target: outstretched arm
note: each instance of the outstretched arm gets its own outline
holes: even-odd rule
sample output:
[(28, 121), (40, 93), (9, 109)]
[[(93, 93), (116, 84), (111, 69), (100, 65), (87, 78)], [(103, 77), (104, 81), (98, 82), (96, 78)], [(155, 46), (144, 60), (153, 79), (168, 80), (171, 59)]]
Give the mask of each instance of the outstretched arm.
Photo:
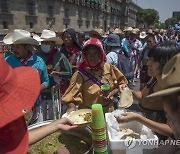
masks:
[(29, 131), (29, 144), (33, 144), (34, 143), (51, 134), (57, 131), (58, 130), (62, 130), (66, 131), (70, 130), (74, 128), (77, 128), (77, 126), (72, 124), (72, 123), (69, 119), (65, 118), (63, 118), (58, 120), (57, 120), (45, 126), (39, 127), (41, 128), (34, 129)]
[(124, 113), (120, 116), (116, 117), (117, 121), (120, 123), (122, 123), (132, 121), (137, 121), (141, 123), (149, 128), (153, 131), (166, 136), (171, 137), (173, 133), (172, 134), (172, 130), (169, 126), (169, 125), (162, 123), (157, 122), (149, 119), (139, 114), (132, 112), (126, 112), (128, 113)]

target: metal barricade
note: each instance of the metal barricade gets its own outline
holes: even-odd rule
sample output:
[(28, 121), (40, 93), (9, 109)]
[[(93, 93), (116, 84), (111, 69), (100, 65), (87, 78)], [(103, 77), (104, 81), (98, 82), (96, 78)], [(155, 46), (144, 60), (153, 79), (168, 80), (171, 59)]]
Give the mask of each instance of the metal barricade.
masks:
[(43, 121), (50, 120), (55, 120), (60, 118), (61, 116), (61, 100), (60, 87), (61, 86), (57, 85), (50, 88), (51, 89), (46, 89), (41, 92), (42, 101), (43, 115)]

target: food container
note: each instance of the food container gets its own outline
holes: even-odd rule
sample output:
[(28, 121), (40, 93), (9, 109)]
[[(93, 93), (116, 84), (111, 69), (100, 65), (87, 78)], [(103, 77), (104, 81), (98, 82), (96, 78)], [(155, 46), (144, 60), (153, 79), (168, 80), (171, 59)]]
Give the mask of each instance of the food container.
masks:
[[(73, 129), (69, 131), (61, 131), (63, 134), (72, 135), (75, 137), (81, 138), (84, 141), (89, 145), (89, 149), (84, 153), (81, 154), (90, 154), (91, 154), (93, 150), (92, 144), (91, 129), (90, 127), (84, 127), (86, 128), (81, 128)], [(38, 128), (48, 124), (52, 122), (52, 120), (48, 120), (50, 121), (46, 121), (31, 125), (28, 128), (28, 130), (30, 130)], [(68, 146), (66, 145), (67, 148), (72, 146), (74, 145), (70, 145)], [(77, 146), (77, 144), (76, 142), (74, 146)], [(78, 148), (77, 151), (79, 150)], [(78, 153), (80, 154), (82, 153)]]
[(114, 154), (148, 154), (152, 153), (154, 149), (158, 147), (158, 138), (150, 129), (143, 125), (138, 122), (134, 121), (118, 125), (119, 128), (129, 128), (138, 133), (139, 134), (140, 134), (141, 139), (126, 139), (121, 139), (121, 137), (119, 137), (119, 132), (112, 128), (112, 126), (117, 124), (115, 120), (114, 122), (112, 121), (116, 119), (115, 118), (112, 120), (113, 115), (114, 117), (113, 113), (106, 113), (105, 116), (106, 121), (107, 125), (108, 143), (108, 145), (109, 153)]
[[(78, 110), (71, 112), (68, 114), (66, 114), (66, 117), (72, 121), (73, 123), (79, 127), (83, 127), (90, 126), (91, 122), (91, 118), (92, 120), (91, 116), (92, 112), (91, 114), (92, 110), (90, 109), (81, 109), (79, 110)], [(65, 115), (62, 116), (65, 117)]]

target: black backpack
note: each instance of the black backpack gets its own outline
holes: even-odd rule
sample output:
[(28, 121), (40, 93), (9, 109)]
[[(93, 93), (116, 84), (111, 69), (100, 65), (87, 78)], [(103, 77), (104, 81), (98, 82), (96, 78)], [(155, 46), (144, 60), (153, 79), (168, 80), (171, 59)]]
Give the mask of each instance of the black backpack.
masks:
[(128, 80), (131, 79), (133, 79), (134, 75), (134, 71), (133, 68), (132, 63), (128, 57), (124, 55), (125, 54), (121, 51), (115, 53), (118, 55), (118, 68)]

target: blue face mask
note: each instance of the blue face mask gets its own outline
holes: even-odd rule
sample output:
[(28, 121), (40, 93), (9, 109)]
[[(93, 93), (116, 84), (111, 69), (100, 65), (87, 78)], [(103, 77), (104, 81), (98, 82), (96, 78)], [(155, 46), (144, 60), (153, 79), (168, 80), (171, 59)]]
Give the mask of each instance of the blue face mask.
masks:
[(41, 50), (45, 53), (49, 53), (51, 50), (51, 46), (49, 45), (43, 45), (42, 43), (41, 48)]

